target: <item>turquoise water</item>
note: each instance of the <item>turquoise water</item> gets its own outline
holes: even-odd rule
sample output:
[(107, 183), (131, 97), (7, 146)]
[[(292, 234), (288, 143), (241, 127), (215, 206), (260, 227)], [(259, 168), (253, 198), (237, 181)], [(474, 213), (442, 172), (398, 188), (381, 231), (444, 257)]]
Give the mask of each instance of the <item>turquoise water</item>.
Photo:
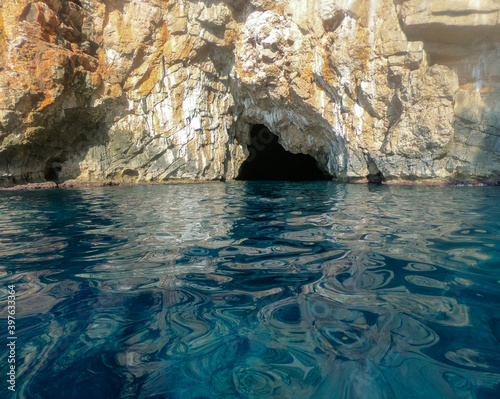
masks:
[[(0, 383), (1, 398), (295, 398), (500, 398), (500, 187), (457, 187), (439, 188), (336, 184), (328, 182), (284, 183), (237, 182), (121, 188), (51, 190), (31, 192), (0, 192), (0, 285), (2, 305), (0, 336), (4, 346), (7, 341), (6, 303), (8, 285), (16, 285), (16, 397), (7, 390), (7, 378)], [(7, 371), (7, 351), (0, 351), (1, 375)]]

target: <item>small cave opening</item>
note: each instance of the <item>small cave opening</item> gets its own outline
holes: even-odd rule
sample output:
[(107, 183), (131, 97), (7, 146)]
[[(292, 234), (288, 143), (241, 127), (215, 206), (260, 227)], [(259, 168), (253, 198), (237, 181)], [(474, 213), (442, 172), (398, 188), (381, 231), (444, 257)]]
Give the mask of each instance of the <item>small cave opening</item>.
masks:
[(61, 158), (51, 158), (47, 163), (45, 167), (44, 174), (45, 180), (54, 182), (57, 184), (59, 181), (59, 175), (62, 170), (62, 163), (65, 161)]
[(278, 136), (273, 133), (264, 125), (254, 125), (250, 133), (251, 141), (248, 148), (250, 154), (247, 159), (243, 162), (236, 180), (263, 180), (286, 181), (308, 181), (331, 180), (331, 177), (323, 172), (318, 166), (317, 162), (312, 156), (304, 154), (294, 154), (285, 150), (278, 140)]

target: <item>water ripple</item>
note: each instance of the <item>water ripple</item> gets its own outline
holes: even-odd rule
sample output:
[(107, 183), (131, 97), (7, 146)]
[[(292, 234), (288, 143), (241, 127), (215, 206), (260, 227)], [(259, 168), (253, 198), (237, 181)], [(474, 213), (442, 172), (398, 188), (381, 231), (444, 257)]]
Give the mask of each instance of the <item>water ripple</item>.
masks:
[[(23, 399), (94, 398), (368, 398), (500, 398), (500, 211), (497, 207), (499, 188), (449, 188), (353, 186), (325, 182), (305, 183), (252, 183), (238, 182), (81, 190), (49, 190), (41, 192), (0, 192), (0, 297), (6, 302), (8, 284), (16, 284), (18, 339), (17, 365), (18, 397)], [(5, 351), (0, 354), (0, 362), (7, 364)], [(2, 398), (8, 394), (2, 385)]]

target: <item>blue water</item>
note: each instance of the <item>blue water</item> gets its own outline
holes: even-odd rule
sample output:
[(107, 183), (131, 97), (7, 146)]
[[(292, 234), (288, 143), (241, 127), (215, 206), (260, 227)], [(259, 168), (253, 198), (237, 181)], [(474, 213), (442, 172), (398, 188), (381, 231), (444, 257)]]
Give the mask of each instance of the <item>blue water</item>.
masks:
[(0, 283), (1, 305), (0, 341), (7, 343), (6, 305), (8, 284), (16, 285), (16, 366), (16, 396), (6, 389), (7, 351), (1, 351), (0, 398), (68, 399), (158, 398), (500, 398), (500, 187), (455, 187), (441, 188), (346, 185), (327, 182), (293, 183), (236, 182), (119, 188), (50, 190), (27, 192), (0, 192)]

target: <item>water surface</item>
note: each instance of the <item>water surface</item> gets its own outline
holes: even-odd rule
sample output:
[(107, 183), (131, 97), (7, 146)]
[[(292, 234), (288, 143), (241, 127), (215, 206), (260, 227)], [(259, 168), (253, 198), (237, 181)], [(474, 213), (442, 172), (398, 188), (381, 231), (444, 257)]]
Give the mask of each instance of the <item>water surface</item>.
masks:
[[(413, 398), (500, 398), (500, 187), (456, 187), (440, 188), (334, 184), (330, 182), (289, 183), (236, 182), (123, 188), (76, 189), (29, 192), (0, 192), (0, 289), (2, 308), (0, 331), (5, 346), (7, 285), (17, 285), (17, 398), (51, 399), (66, 398)], [(5, 381), (0, 384), (0, 397), (12, 398)], [(1, 373), (7, 366), (6, 351), (0, 352)]]

